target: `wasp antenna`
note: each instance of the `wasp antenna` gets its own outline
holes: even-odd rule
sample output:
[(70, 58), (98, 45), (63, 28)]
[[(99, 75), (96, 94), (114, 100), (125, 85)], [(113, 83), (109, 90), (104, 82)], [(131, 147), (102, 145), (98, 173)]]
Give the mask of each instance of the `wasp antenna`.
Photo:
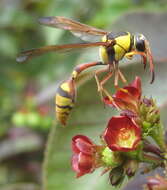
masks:
[(151, 85), (154, 81), (155, 77), (155, 72), (153, 71), (152, 70), (151, 75), (152, 75), (150, 83)]
[(146, 52), (149, 57), (150, 73), (151, 72), (152, 77), (150, 83), (152, 84), (153, 83), (155, 78), (154, 67), (152, 54), (150, 48), (149, 43), (146, 39), (145, 44), (146, 42), (147, 51), (148, 52)]
[(150, 71), (152, 76), (151, 83), (150, 81), (151, 85), (154, 81), (155, 77), (154, 69), (153, 60), (150, 50), (148, 52), (149, 57)]
[(145, 55), (142, 56), (143, 60), (144, 70), (146, 69), (147, 61), (147, 56)]

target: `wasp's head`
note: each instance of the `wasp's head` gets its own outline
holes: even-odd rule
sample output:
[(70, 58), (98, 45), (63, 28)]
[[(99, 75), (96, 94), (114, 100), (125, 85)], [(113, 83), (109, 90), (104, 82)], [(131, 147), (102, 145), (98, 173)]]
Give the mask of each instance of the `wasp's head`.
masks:
[(145, 52), (146, 50), (146, 39), (144, 35), (142, 34), (136, 34), (134, 37), (134, 46), (137, 51), (141, 52)]
[(135, 35), (134, 36), (134, 47), (135, 51), (139, 52), (139, 53), (143, 58), (144, 68), (146, 65), (147, 61), (147, 57), (149, 57), (150, 70), (152, 74), (151, 84), (154, 80), (154, 68), (152, 55), (149, 45), (149, 43), (146, 38), (143, 34), (137, 34)]

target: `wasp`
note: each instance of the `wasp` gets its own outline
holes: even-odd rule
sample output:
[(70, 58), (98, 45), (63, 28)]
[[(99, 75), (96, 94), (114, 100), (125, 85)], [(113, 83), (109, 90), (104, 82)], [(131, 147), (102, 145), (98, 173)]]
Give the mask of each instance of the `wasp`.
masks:
[[(53, 45), (42, 47), (21, 52), (18, 56), (16, 60), (19, 62), (24, 62), (36, 56), (38, 56), (48, 52), (59, 52), (63, 50), (68, 50), (82, 48), (95, 47), (99, 47), (99, 53), (102, 61), (97, 61), (89, 63), (84, 63), (79, 65), (75, 67), (69, 79), (65, 81), (58, 87), (55, 100), (56, 104), (56, 114), (57, 118), (61, 123), (65, 125), (69, 114), (74, 105), (75, 101), (76, 93), (75, 81), (80, 73), (89, 68), (100, 65), (103, 65), (107, 67), (100, 69), (95, 71), (95, 77), (97, 84), (98, 90), (102, 98), (103, 94), (104, 93), (113, 99), (103, 87), (106, 82), (114, 75), (114, 86), (118, 89), (118, 82), (120, 78), (123, 83), (127, 83), (126, 78), (120, 70), (118, 66), (119, 66), (119, 61), (125, 57), (129, 59), (132, 59), (134, 55), (139, 55), (143, 58), (144, 69), (149, 58), (150, 71), (152, 76), (150, 84), (154, 82), (154, 69), (153, 60), (148, 40), (146, 38), (143, 34), (133, 34), (129, 32), (121, 32), (117, 33), (109, 32), (90, 26), (81, 23), (65, 17), (57, 16), (49, 17), (43, 17), (38, 20), (40, 24), (61, 29), (67, 30), (71, 32), (76, 36), (87, 42), (74, 44)], [(104, 72), (108, 72), (105, 76), (101, 81), (98, 79), (98, 75)], [(97, 38), (101, 38), (93, 42), (91, 40)]]

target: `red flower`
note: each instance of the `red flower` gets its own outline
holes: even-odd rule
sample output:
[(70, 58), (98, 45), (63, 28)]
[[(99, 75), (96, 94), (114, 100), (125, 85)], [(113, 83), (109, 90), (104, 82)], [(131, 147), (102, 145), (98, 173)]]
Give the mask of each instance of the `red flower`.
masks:
[(121, 151), (126, 152), (131, 151), (136, 149), (140, 141), (141, 137), (141, 130), (139, 126), (130, 118), (126, 116), (116, 116), (118, 117), (113, 117), (111, 118), (105, 131), (103, 136), (109, 148), (114, 151)]
[(77, 135), (72, 138), (72, 148), (74, 155), (73, 153), (72, 160), (72, 168), (77, 174), (76, 178), (77, 177), (79, 177), (85, 174), (93, 172), (95, 168), (95, 155), (96, 149), (95, 151), (95, 146), (89, 138), (85, 136), (81, 135)]
[(113, 101), (111, 100), (107, 97), (104, 98), (104, 102), (108, 105), (113, 107), (113, 106), (122, 110), (129, 110), (136, 113), (138, 109), (138, 103), (140, 99), (141, 95), (141, 79), (138, 77), (136, 77), (134, 81), (130, 84), (129, 85), (124, 87), (124, 88), (119, 89), (113, 96)]
[(167, 188), (167, 180), (162, 177), (158, 175), (154, 176), (156, 177), (152, 177), (148, 178), (148, 180), (147, 184), (148, 190), (166, 190)]

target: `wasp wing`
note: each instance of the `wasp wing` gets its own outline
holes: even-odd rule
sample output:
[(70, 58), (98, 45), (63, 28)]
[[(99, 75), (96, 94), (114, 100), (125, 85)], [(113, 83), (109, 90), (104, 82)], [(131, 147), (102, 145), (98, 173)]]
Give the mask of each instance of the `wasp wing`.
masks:
[(39, 48), (35, 49), (33, 49), (21, 52), (16, 59), (16, 61), (22, 63), (20, 62), (24, 62), (30, 59), (30, 58), (44, 54), (48, 52), (52, 52), (67, 51), (72, 49), (85, 48), (90, 47), (107, 46), (112, 45), (110, 41), (110, 43), (108, 42), (97, 42), (93, 43), (83, 43), (73, 44), (57, 45), (52, 45)]
[(99, 37), (107, 34), (108, 32), (105, 31), (100, 29), (95, 28), (91, 26), (86, 25), (68, 18), (59, 16), (54, 16), (56, 17), (43, 17), (39, 19), (39, 23), (43, 25), (48, 25), (46, 26), (54, 27), (62, 29), (71, 31), (74, 35), (84, 40), (88, 41), (96, 38), (97, 39), (96, 37)]

